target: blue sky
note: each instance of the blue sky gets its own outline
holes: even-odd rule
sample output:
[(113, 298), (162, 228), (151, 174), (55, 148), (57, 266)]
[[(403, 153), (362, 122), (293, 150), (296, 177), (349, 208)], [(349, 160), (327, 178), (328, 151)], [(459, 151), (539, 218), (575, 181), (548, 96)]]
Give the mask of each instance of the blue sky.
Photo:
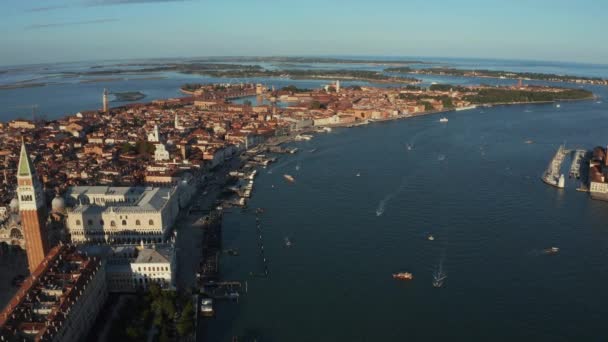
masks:
[(107, 59), (236, 55), (367, 55), (503, 58), (608, 63), (608, 46), (605, 41), (608, 30), (608, 1), (592, 0), (382, 0), (315, 0), (293, 1), (263, 0), (50, 0), (46, 1), (16, 0), (0, 0), (0, 65)]

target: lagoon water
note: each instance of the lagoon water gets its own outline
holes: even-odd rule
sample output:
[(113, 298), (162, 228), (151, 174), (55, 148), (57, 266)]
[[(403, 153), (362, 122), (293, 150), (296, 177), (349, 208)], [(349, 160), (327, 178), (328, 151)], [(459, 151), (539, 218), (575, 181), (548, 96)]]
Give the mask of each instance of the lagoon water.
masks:
[[(238, 304), (221, 304), (218, 317), (209, 323), (207, 336), (214, 341), (229, 341), (235, 335), (250, 341), (431, 341), (443, 338), (459, 341), (511, 341), (515, 340), (554, 341), (593, 340), (602, 336), (607, 303), (603, 293), (608, 280), (608, 203), (593, 201), (585, 194), (575, 191), (578, 182), (569, 179), (565, 191), (546, 186), (539, 178), (560, 143), (566, 142), (568, 146), (589, 148), (604, 143), (608, 120), (607, 106), (590, 101), (564, 104), (558, 109), (551, 105), (509, 106), (448, 113), (449, 123), (439, 123), (439, 115), (375, 124), (318, 135), (311, 141), (293, 144), (301, 150), (296, 156), (282, 156), (278, 163), (264, 170), (257, 179), (249, 211), (232, 210), (225, 216), (224, 247), (240, 249), (240, 256), (223, 258), (222, 276), (228, 280), (247, 280), (248, 292)], [(266, 279), (249, 276), (264, 270), (253, 208), (262, 207), (262, 240), (271, 275)], [(432, 288), (432, 273), (442, 259), (448, 278), (444, 288)], [(413, 282), (393, 281), (392, 272), (413, 271)], [(543, 249), (554, 246), (562, 249), (558, 255), (544, 255)], [(284, 181), (283, 174), (291, 174), (297, 179), (293, 185)], [(294, 243), (288, 249), (283, 242), (286, 236)], [(434, 234), (435, 241), (427, 241), (428, 234)]]
[[(558, 146), (589, 148), (607, 143), (605, 133), (608, 129), (608, 103), (584, 102), (564, 103), (559, 109), (551, 105), (505, 106), (450, 113), (375, 124), (317, 135), (312, 141), (292, 144), (301, 150), (297, 155), (282, 156), (257, 178), (249, 211), (232, 210), (225, 215), (224, 247), (238, 249), (241, 255), (222, 257), (223, 279), (247, 281), (248, 291), (237, 304), (220, 304), (217, 317), (204, 326), (209, 341), (231, 341), (233, 336), (241, 336), (243, 341), (431, 341), (443, 338), (458, 341), (504, 341), (523, 340), (548, 341), (597, 340), (604, 332), (607, 303), (604, 293), (608, 278), (608, 203), (589, 200), (587, 194), (576, 192), (577, 181), (568, 180), (566, 190), (551, 189), (538, 179)], [(178, 87), (185, 82), (227, 82), (231, 80), (167, 73), (164, 79), (145, 80), (135, 77), (128, 80), (87, 83), (67, 79), (46, 87), (0, 90), (0, 119), (4, 121), (29, 114), (25, 106), (38, 103), (41, 112), (52, 118), (98, 107), (103, 87), (116, 91), (141, 91), (149, 95), (145, 100), (179, 96)], [(607, 77), (607, 66), (471, 60), (450, 61), (464, 67), (543, 71)], [(68, 67), (62, 64), (51, 71), (45, 68), (10, 71), (0, 78), (4, 83), (53, 73)], [(262, 218), (262, 240), (270, 272), (269, 279), (250, 276), (264, 270), (253, 208), (266, 208)], [(431, 82), (511, 84), (515, 81), (424, 76), (425, 85)], [(295, 84), (301, 87), (316, 87), (325, 82), (276, 79), (245, 79), (277, 86)], [(448, 276), (444, 289), (431, 287), (433, 269), (442, 261)], [(409, 283), (392, 280), (392, 272), (412, 271), (415, 279)], [(604, 100), (608, 95), (607, 87), (588, 87)], [(544, 255), (543, 249), (554, 246), (562, 249), (558, 255)], [(288, 185), (282, 175), (292, 174), (297, 182)], [(441, 116), (450, 118), (447, 124), (438, 123)], [(293, 242), (291, 247), (284, 246), (286, 236)], [(428, 234), (434, 234), (435, 241), (427, 241)]]

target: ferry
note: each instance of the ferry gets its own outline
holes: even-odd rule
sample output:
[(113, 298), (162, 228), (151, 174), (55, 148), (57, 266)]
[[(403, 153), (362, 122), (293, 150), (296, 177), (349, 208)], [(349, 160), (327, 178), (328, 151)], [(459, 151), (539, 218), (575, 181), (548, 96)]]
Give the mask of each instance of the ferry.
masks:
[(559, 248), (557, 247), (551, 247), (544, 250), (544, 252), (545, 254), (552, 255), (559, 253)]
[(284, 177), (286, 180), (292, 183), (295, 182), (295, 178), (293, 176), (286, 174), (285, 173)]
[(201, 301), (200, 310), (202, 315), (207, 317), (212, 316), (214, 315), (213, 302), (214, 301), (210, 298), (203, 298)]
[(300, 135), (296, 135), (295, 140), (298, 141), (308, 141), (312, 139), (313, 137), (312, 135), (298, 134)]
[(399, 273), (395, 273), (392, 275), (394, 279), (403, 280), (412, 280), (413, 278), (413, 277), (412, 273), (406, 272), (403, 272)]
[(448, 122), (448, 118), (444, 117), (440, 118), (439, 122), (443, 123), (447, 123)]

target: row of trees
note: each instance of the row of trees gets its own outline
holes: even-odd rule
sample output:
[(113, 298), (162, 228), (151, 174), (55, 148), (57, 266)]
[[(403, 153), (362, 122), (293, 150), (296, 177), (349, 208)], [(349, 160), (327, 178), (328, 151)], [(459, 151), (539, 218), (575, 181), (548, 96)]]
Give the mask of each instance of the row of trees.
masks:
[(153, 325), (158, 330), (158, 342), (167, 342), (176, 340), (178, 336), (183, 337), (190, 336), (194, 330), (195, 311), (191, 295), (178, 296), (175, 291), (164, 291), (156, 284), (151, 284), (147, 292), (138, 293), (135, 298), (128, 298), (119, 312), (119, 318), (112, 323), (111, 329), (108, 340), (113, 341), (145, 341), (149, 330)]
[(473, 103), (485, 104), (498, 103), (532, 102), (537, 102), (563, 100), (571, 100), (591, 98), (593, 94), (587, 90), (581, 89), (565, 89), (562, 91), (557, 92), (539, 91), (516, 90), (494, 88), (480, 90), (477, 95), (466, 96), (465, 99)]

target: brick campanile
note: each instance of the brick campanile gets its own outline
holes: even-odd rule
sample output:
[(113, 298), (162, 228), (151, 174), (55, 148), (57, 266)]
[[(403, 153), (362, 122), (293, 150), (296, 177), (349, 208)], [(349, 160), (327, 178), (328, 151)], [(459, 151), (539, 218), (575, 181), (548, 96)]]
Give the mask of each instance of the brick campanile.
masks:
[(24, 233), (26, 245), (26, 249), (30, 273), (34, 271), (47, 254), (49, 247), (47, 232), (45, 221), (46, 215), (46, 207), (44, 199), (44, 194), (31, 160), (27, 152), (24, 141), (22, 141), (19, 164), (18, 163), (17, 178), (18, 183), (17, 192), (22, 228)]

